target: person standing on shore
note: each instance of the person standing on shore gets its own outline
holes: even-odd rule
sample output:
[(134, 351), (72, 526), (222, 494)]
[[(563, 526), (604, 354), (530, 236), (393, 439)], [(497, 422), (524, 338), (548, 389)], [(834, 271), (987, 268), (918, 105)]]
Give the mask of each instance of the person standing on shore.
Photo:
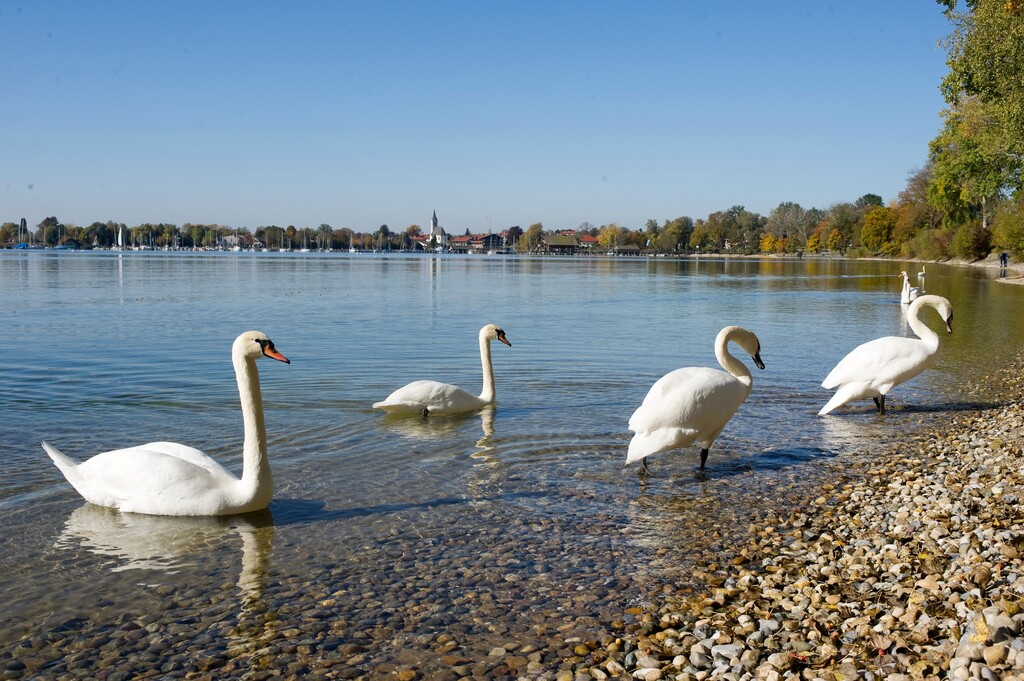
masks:
[(1008, 265), (1008, 253), (1002, 252), (1000, 256), (1000, 268), (1005, 269)]

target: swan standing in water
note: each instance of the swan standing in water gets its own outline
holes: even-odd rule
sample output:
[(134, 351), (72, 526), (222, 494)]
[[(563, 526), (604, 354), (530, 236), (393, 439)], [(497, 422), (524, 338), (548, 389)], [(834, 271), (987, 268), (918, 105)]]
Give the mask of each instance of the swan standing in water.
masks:
[(480, 329), (479, 342), (483, 375), (483, 389), (478, 397), (457, 386), (430, 380), (415, 381), (391, 393), (385, 400), (372, 404), (373, 408), (380, 409), (389, 413), (405, 415), (447, 415), (475, 411), (495, 403), (496, 399), (490, 345), (492, 340), (497, 340), (511, 347), (502, 329), (495, 324), (489, 324)]
[(760, 342), (753, 332), (737, 326), (727, 326), (720, 331), (715, 342), (715, 355), (725, 371), (701, 367), (680, 368), (662, 377), (651, 387), (642, 404), (631, 416), (628, 427), (635, 433), (629, 444), (626, 464), (642, 459), (642, 473), (647, 470), (646, 457), (655, 453), (680, 448), (699, 442), (703, 445), (700, 455), (700, 468), (704, 469), (710, 446), (749, 395), (752, 387), (752, 374), (746, 366), (728, 352), (728, 342), (735, 342), (749, 354), (759, 369), (766, 368), (760, 357)]
[(291, 362), (277, 351), (272, 341), (262, 332), (250, 331), (239, 335), (232, 345), (232, 359), (240, 395), (244, 432), (242, 478), (238, 479), (216, 461), (197, 449), (172, 442), (158, 442), (101, 453), (80, 464), (69, 458), (44, 441), (42, 446), (73, 487), (90, 503), (136, 513), (176, 516), (209, 516), (245, 513), (266, 508), (271, 500), (273, 484), (269, 463), (261, 393), (256, 359), (267, 357), (286, 363)]
[(916, 299), (907, 310), (908, 323), (918, 339), (892, 336), (872, 340), (857, 347), (844, 357), (821, 384), (826, 388), (840, 387), (819, 412), (821, 416), (852, 401), (870, 398), (875, 402), (879, 414), (885, 414), (885, 397), (893, 387), (914, 377), (932, 365), (938, 356), (939, 337), (918, 318), (922, 307), (931, 307), (939, 313), (948, 333), (952, 333), (952, 306), (946, 298), (933, 295), (925, 295)]
[(901, 293), (901, 303), (908, 304), (919, 298), (921, 292), (919, 288), (910, 286), (909, 276), (906, 271), (902, 271), (900, 275), (903, 279), (903, 287)]

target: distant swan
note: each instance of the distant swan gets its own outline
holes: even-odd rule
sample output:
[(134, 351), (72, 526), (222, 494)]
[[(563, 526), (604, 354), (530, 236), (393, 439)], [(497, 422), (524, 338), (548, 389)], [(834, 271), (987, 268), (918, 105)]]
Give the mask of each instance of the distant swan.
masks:
[(906, 271), (902, 271), (900, 275), (903, 279), (903, 287), (901, 293), (901, 303), (908, 304), (917, 299), (920, 295), (920, 289), (917, 287), (911, 287), (910, 285), (909, 276)]
[(626, 463), (643, 460), (643, 471), (647, 470), (645, 457), (655, 453), (680, 448), (699, 442), (703, 445), (700, 455), (700, 468), (704, 468), (710, 447), (740, 406), (749, 396), (752, 386), (752, 375), (746, 366), (728, 352), (728, 342), (735, 342), (749, 354), (759, 369), (766, 368), (760, 357), (760, 342), (753, 332), (737, 326), (727, 326), (720, 331), (715, 342), (715, 355), (725, 371), (701, 367), (680, 368), (667, 374), (653, 384), (640, 406), (631, 416), (628, 426), (635, 434), (629, 444)]
[(447, 415), (475, 411), (495, 403), (496, 397), (490, 347), (491, 340), (497, 340), (511, 347), (502, 329), (495, 324), (489, 324), (480, 329), (479, 342), (483, 374), (483, 388), (480, 395), (476, 396), (457, 386), (430, 380), (415, 381), (391, 393), (385, 400), (372, 404), (373, 408), (396, 414), (409, 415)]
[(290, 364), (265, 334), (253, 330), (239, 335), (232, 345), (232, 359), (240, 396), (244, 430), (242, 478), (238, 479), (216, 461), (197, 449), (172, 442), (158, 442), (100, 453), (79, 465), (46, 442), (42, 446), (73, 487), (90, 503), (136, 513), (176, 516), (211, 516), (251, 512), (266, 508), (272, 496), (273, 482), (269, 464), (262, 401), (256, 359), (266, 357)]
[(917, 273), (917, 277), (919, 281), (922, 285), (926, 275), (926, 265), (922, 265), (921, 271)]
[(945, 324), (948, 333), (952, 333), (952, 308), (948, 299), (933, 295), (925, 295), (916, 299), (910, 306), (906, 314), (910, 327), (919, 338), (910, 338), (890, 336), (869, 341), (857, 347), (844, 357), (823, 381), (822, 386), (828, 388), (840, 387), (818, 414), (827, 414), (833, 410), (852, 401), (869, 398), (873, 399), (880, 415), (885, 413), (885, 397), (893, 387), (914, 377), (932, 365), (936, 360), (939, 348), (939, 336), (918, 319), (922, 307), (930, 307), (937, 310)]

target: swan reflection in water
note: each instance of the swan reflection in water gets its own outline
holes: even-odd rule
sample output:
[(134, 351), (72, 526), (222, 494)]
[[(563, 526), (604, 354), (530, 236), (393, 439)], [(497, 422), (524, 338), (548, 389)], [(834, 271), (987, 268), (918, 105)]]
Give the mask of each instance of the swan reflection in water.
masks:
[(470, 484), (476, 494), (481, 494), (486, 484), (495, 481), (498, 476), (501, 462), (495, 454), (494, 434), (495, 406), (488, 406), (475, 413), (456, 415), (443, 418), (410, 418), (406, 416), (387, 414), (380, 421), (381, 425), (396, 434), (409, 439), (423, 441), (440, 441), (457, 437), (479, 418), (482, 435), (475, 442), (475, 448), (469, 453), (473, 461), (473, 478)]
[(187, 566), (199, 563), (202, 558), (212, 554), (236, 534), (241, 540), (241, 562), (237, 584), (243, 603), (243, 610), (261, 597), (267, 582), (269, 557), (274, 535), (272, 516), (268, 510), (236, 516), (194, 517), (158, 516), (127, 513), (87, 503), (71, 513), (54, 545), (59, 549), (72, 550), (83, 548), (96, 555), (110, 559), (110, 570), (115, 573), (131, 570), (152, 570), (172, 574)]

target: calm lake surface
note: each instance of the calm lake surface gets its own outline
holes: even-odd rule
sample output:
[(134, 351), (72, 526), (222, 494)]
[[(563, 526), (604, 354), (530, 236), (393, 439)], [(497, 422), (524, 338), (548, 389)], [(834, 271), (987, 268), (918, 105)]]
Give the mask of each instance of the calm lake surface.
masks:
[[(925, 290), (952, 300), (955, 326), (936, 367), (891, 393), (883, 419), (864, 401), (824, 418), (815, 414), (830, 395), (819, 383), (837, 361), (858, 343), (884, 335), (912, 335), (899, 302), (900, 270), (920, 271), (918, 263), (830, 260), (705, 260), (317, 254), (0, 252), (0, 344), (3, 348), (0, 507), (5, 521), (0, 543), (0, 652), (36, 646), (45, 677), (90, 664), (45, 650), (64, 650), (76, 639), (118, 638), (129, 620), (162, 633), (167, 650), (227, 651), (273, 644), (289, 628), (314, 638), (313, 655), (351, 641), (372, 652), (365, 664), (406, 663), (430, 671), (441, 632), (457, 638), (464, 656), (485, 659), (490, 649), (599, 635), (633, 608), (690, 582), (693, 558), (743, 525), (751, 509), (805, 504), (804, 490), (827, 482), (848, 456), (873, 449), (988, 397), (964, 393), (959, 386), (1007, 360), (1024, 342), (1024, 287), (997, 284), (995, 271), (928, 264)], [(111, 449), (165, 439), (196, 446), (240, 473), (241, 422), (229, 351), (234, 337), (249, 328), (266, 332), (293, 364), (259, 363), (276, 495), (269, 512), (221, 520), (156, 518), (118, 514), (84, 504), (40, 448), (43, 438), (77, 460)], [(744, 325), (759, 334), (766, 370), (754, 370), (754, 392), (718, 440), (701, 476), (696, 448), (650, 458), (651, 476), (642, 483), (635, 466), (624, 467), (629, 417), (656, 378), (679, 366), (714, 365), (713, 338), (725, 324)], [(478, 329), (491, 322), (502, 325), (513, 347), (492, 347), (499, 405), (492, 411), (456, 419), (395, 419), (369, 407), (411, 379), (434, 378), (480, 392)], [(941, 332), (939, 317), (926, 309), (923, 321)]]

